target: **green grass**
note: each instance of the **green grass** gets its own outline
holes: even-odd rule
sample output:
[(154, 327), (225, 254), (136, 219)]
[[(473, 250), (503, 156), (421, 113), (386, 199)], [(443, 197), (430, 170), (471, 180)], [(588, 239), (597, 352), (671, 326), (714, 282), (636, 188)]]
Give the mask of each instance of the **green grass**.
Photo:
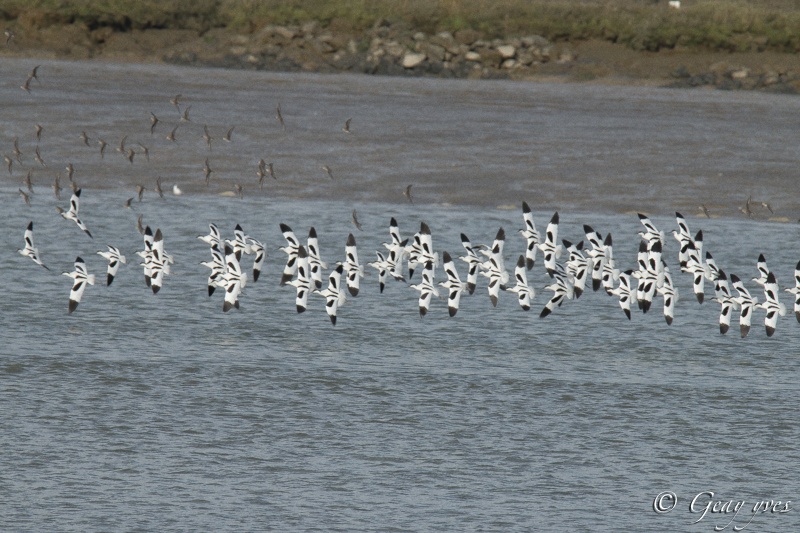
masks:
[(237, 31), (253, 31), (267, 24), (300, 24), (314, 19), (322, 25), (357, 34), (369, 28), (379, 19), (402, 23), (408, 28), (429, 33), (474, 29), (491, 38), (540, 34), (554, 41), (601, 39), (624, 44), (634, 49), (657, 50), (679, 46), (689, 48), (738, 51), (765, 49), (793, 52), (800, 51), (800, 0), (684, 0), (681, 10), (668, 9), (665, 0), (655, 3), (649, 0), (288, 0), (0, 0), (0, 17), (9, 22), (21, 17), (39, 27), (56, 24), (81, 23), (92, 29), (107, 26), (119, 30), (165, 28), (206, 30), (217, 27), (227, 27)]

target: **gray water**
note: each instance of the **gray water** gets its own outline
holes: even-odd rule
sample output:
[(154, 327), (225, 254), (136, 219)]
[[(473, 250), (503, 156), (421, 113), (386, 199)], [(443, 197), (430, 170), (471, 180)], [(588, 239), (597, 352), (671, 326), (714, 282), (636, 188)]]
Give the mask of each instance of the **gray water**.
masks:
[[(674, 210), (684, 210), (692, 229), (705, 232), (705, 247), (728, 273), (736, 273), (757, 296), (755, 260), (763, 252), (782, 287), (792, 284), (800, 226), (775, 220), (796, 220), (799, 203), (793, 173), (797, 100), (792, 97), (593, 86), (273, 74), (92, 63), (43, 62), (30, 95), (18, 88), (38, 60), (0, 63), (0, 148), (10, 156), (17, 136), (24, 159), (3, 176), (0, 268), (6, 275), (0, 362), (0, 530), (14, 531), (711, 531), (733, 517), (689, 512), (692, 497), (708, 490), (718, 499), (747, 501), (732, 525), (746, 525), (758, 500), (791, 500), (790, 512), (756, 515), (746, 531), (790, 531), (798, 528), (797, 348), (800, 332), (789, 298), (774, 338), (765, 337), (760, 311), (748, 338), (717, 332), (718, 304), (693, 300), (689, 276), (677, 273), (677, 243), (669, 236), (666, 255), (681, 294), (673, 326), (665, 325), (659, 304), (627, 321), (613, 298), (591, 291), (540, 320), (548, 279), (539, 263), (528, 277), (538, 293), (528, 313), (507, 293), (493, 309), (483, 282), (452, 319), (440, 300), (420, 319), (416, 292), (395, 281), (380, 295), (375, 274), (364, 279), (359, 297), (349, 299), (333, 328), (318, 296), (304, 315), (295, 313), (293, 288), (277, 286), (284, 258), (279, 223), (287, 223), (302, 237), (314, 225), (327, 263), (342, 260), (347, 233), (354, 232), (363, 264), (388, 240), (388, 218), (396, 217), (405, 238), (427, 221), (437, 250), (461, 256), (460, 233), (487, 244), (501, 226), (507, 230), (506, 264), (522, 253), (520, 202), (531, 203), (540, 232), (556, 209), (561, 215), (560, 237), (580, 241), (583, 223), (613, 234), (618, 266), (635, 269), (639, 210), (651, 212), (660, 229), (675, 230)], [(237, 222), (269, 248), (262, 279), (246, 287), (239, 310), (224, 314), (220, 295), (206, 296), (208, 247), (197, 239), (214, 221), (229, 238)], [(137, 215), (161, 230), (176, 264), (158, 296), (146, 289), (135, 252), (143, 247), (135, 226)], [(58, 202), (48, 187), (69, 161), (82, 188), (81, 214), (94, 240), (57, 215)], [(74, 256), (81, 255), (99, 282), (88, 288), (75, 314), (66, 314)], [(103, 284), (105, 243), (119, 246), (129, 259), (109, 288)], [(127, 210), (122, 205), (140, 183), (151, 189), (159, 175), (166, 188), (178, 182), (185, 194), (161, 199), (150, 189)], [(29, 220), (48, 272), (16, 253)], [(149, 147), (150, 163), (139, 153), (131, 164), (113, 149), (124, 135)], [(259, 189), (255, 171), (259, 157), (274, 162), (279, 179)], [(664, 490), (677, 493), (678, 506), (666, 515), (653, 512), (653, 499)], [(775, 215), (755, 206), (752, 220), (736, 210), (749, 196), (770, 202)], [(17, 192), (28, 169), (34, 169), (32, 205), (27, 208)], [(193, 106), (186, 124), (168, 100), (178, 92)], [(45, 126), (40, 146), (46, 169), (33, 162), (35, 123)], [(206, 156), (217, 170), (206, 188), (201, 167)], [(102, 160), (94, 140), (100, 135), (110, 143)], [(278, 102), (288, 125), (283, 131), (273, 116)], [(698, 204), (706, 203), (715, 219), (696, 217)], [(215, 138), (208, 152), (202, 137), (204, 123)], [(349, 221), (354, 207), (365, 230), (359, 233)], [(178, 123), (178, 144), (163, 138)], [(245, 197), (225, 196), (239, 181)], [(149, 134), (151, 110), (163, 121)], [(84, 129), (94, 142), (88, 148), (78, 138)], [(413, 182), (414, 205), (401, 194)], [(235, 124), (232, 143), (220, 139)], [(340, 129), (353, 116), (350, 136)], [(333, 182), (320, 168), (332, 166)]]

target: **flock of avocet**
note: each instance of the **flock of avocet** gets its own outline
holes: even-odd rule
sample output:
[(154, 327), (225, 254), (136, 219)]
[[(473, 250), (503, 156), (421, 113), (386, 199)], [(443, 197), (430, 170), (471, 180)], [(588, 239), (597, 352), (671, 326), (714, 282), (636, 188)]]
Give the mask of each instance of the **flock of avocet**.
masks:
[[(558, 239), (559, 217), (557, 211), (552, 217), (542, 238), (537, 230), (528, 203), (522, 202), (524, 228), (518, 231), (525, 240), (526, 250), (514, 263), (513, 281), (506, 267), (503, 252), (506, 237), (504, 229), (499, 229), (491, 245), (474, 245), (463, 232), (461, 240), (465, 253), (459, 257), (467, 266), (466, 282), (462, 280), (452, 256), (447, 252), (435, 253), (430, 228), (424, 221), (411, 239), (402, 239), (397, 221), (392, 217), (389, 226), (389, 241), (383, 243), (385, 251), (376, 251), (376, 260), (366, 265), (376, 270), (381, 293), (387, 281), (394, 280), (406, 283), (421, 268), (420, 282), (407, 286), (419, 292), (419, 311), (421, 316), (427, 315), (434, 296), (446, 298), (450, 317), (457, 314), (462, 293), (475, 293), (480, 275), (488, 279), (487, 288), (492, 305), (497, 306), (502, 291), (514, 293), (522, 310), (529, 311), (536, 294), (527, 279), (527, 272), (535, 267), (538, 252), (542, 251), (544, 268), (553, 282), (544, 289), (553, 292), (539, 315), (544, 318), (568, 300), (580, 298), (590, 278), (593, 291), (604, 290), (608, 295), (618, 298), (621, 309), (630, 320), (633, 302), (645, 314), (655, 299), (662, 299), (665, 321), (671, 325), (678, 296), (670, 270), (664, 258), (665, 236), (646, 215), (638, 214), (643, 228), (637, 258), (638, 268), (622, 271), (616, 267), (611, 234), (603, 236), (588, 225), (583, 226), (587, 245)], [(778, 317), (786, 314), (786, 306), (780, 302), (778, 284), (763, 255), (759, 256), (756, 267), (759, 275), (751, 279), (763, 288), (764, 298), (762, 302), (747, 289), (740, 278), (719, 268), (710, 253), (703, 254), (703, 231), (692, 236), (684, 216), (676, 212), (678, 230), (672, 232), (679, 245), (678, 259), (681, 271), (693, 277), (693, 293), (701, 304), (704, 300), (706, 280), (713, 285), (714, 300), (721, 306), (719, 318), (720, 332), (726, 334), (737, 309), (741, 336), (747, 336), (755, 311), (763, 310), (766, 334), (771, 337), (776, 329)], [(324, 297), (327, 314), (335, 326), (338, 308), (345, 303), (348, 295), (356, 297), (366, 270), (359, 260), (355, 237), (349, 233), (345, 246), (345, 259), (335, 263), (328, 276), (327, 287), (323, 288), (323, 272), (327, 265), (320, 256), (317, 234), (312, 226), (305, 242), (301, 241), (287, 224), (279, 224), (287, 245), (279, 249), (287, 255), (279, 285), (295, 287), (297, 313), (304, 312), (309, 304), (309, 293)], [(223, 312), (239, 307), (239, 299), (249, 279), (242, 258), (251, 255), (252, 281), (257, 282), (266, 258), (265, 245), (246, 234), (240, 225), (236, 226), (233, 239), (224, 239), (217, 227), (210, 223), (210, 233), (197, 237), (210, 246), (211, 260), (201, 263), (211, 270), (207, 279), (208, 295), (212, 296), (217, 288), (224, 289)], [(148, 226), (140, 229), (144, 237), (144, 249), (138, 252), (146, 285), (158, 294), (174, 260), (164, 249), (164, 238), (160, 228), (154, 231)], [(69, 300), (69, 314), (76, 310), (87, 285), (95, 285), (95, 276), (88, 273), (85, 262), (78, 256), (74, 271), (63, 274), (73, 279)], [(108, 260), (106, 283), (110, 286), (126, 258), (117, 247), (108, 245), (106, 250), (97, 253)], [(91, 238), (91, 234), (79, 217), (80, 190), (72, 194), (69, 210), (57, 209), (64, 219), (71, 220)], [(24, 232), (25, 247), (18, 252), (45, 268), (34, 243), (32, 221)], [(795, 270), (795, 285), (784, 290), (794, 295), (794, 312), (800, 322), (800, 266), (799, 262)], [(442, 281), (436, 283), (436, 269), (441, 265), (444, 271)], [(729, 279), (736, 294), (731, 293)]]

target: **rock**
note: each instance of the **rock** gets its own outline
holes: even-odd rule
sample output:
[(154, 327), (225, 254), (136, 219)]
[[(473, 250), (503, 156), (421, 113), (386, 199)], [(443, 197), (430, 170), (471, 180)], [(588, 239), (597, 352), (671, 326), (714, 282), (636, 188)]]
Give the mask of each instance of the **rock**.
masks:
[(496, 47), (496, 48), (500, 55), (504, 60), (508, 59), (512, 59), (516, 54), (516, 48), (512, 45), (502, 45)]
[(301, 27), (301, 31), (303, 35), (313, 35), (317, 32), (318, 28), (318, 23), (315, 21), (310, 21), (305, 23)]
[(737, 80), (743, 79), (748, 77), (750, 70), (751, 69), (745, 68), (740, 68), (742, 69), (738, 69), (731, 72), (730, 75), (732, 79)]
[(423, 63), (426, 59), (426, 55), (423, 53), (406, 53), (402, 61), (402, 66), (407, 69), (411, 69)]
[(279, 36), (288, 41), (292, 39), (297, 36), (297, 32), (293, 29), (288, 27), (282, 26), (276, 26), (273, 31), (275, 35)]
[(421, 42), (417, 44), (417, 51), (421, 53), (425, 54), (428, 59), (438, 61), (440, 62), (444, 61), (446, 52), (444, 48), (436, 44), (428, 42)]
[(468, 61), (472, 61), (477, 62), (481, 61), (481, 56), (479, 53), (472, 51), (468, 51), (464, 56), (464, 58)]
[(456, 31), (453, 37), (460, 44), (471, 45), (480, 39), (482, 35), (478, 31), (470, 29), (462, 29), (457, 31)]

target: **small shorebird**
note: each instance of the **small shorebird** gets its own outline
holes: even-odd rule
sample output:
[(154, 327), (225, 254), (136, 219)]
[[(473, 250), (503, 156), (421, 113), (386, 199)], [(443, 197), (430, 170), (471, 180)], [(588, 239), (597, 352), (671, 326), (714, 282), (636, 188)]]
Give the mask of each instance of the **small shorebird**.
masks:
[(346, 133), (351, 133), (350, 129), (350, 125), (352, 118), (348, 118), (345, 122), (344, 127), (343, 125), (342, 131)]
[(363, 231), (362, 226), (358, 219), (357, 215), (357, 211), (353, 208), (352, 215), (352, 222), (355, 227), (360, 231)]
[(40, 124), (36, 124), (35, 126), (35, 130), (37, 141), (38, 143), (41, 139), (41, 135), (43, 130), (43, 128)]
[(181, 94), (177, 94), (177, 95), (170, 99), (170, 103), (180, 112), (180, 108), (179, 101), (182, 96)]
[(208, 130), (207, 125), (204, 125), (204, 131), (203, 138), (205, 141), (207, 145), (207, 147), (210, 152), (211, 148), (211, 142), (213, 139)]
[(137, 192), (138, 200), (140, 203), (142, 201), (144, 190), (145, 192), (145, 187), (141, 185), (137, 185), (136, 188)]
[(19, 87), (29, 93), (31, 92), (30, 89), (30, 83), (32, 79), (33, 78), (29, 76), (26, 80), (23, 85), (22, 85)]
[(282, 129), (286, 128), (284, 120), (282, 116), (280, 103), (278, 103), (276, 109), (276, 117), (280, 124)]
[(321, 168), (324, 172), (325, 171), (330, 179), (334, 179), (332, 172), (329, 166), (325, 165), (322, 165)]
[(404, 196), (408, 199), (409, 203), (413, 203), (413, 201), (411, 191), (413, 184), (409, 184), (411, 185), (408, 185), (403, 193)]
[(14, 148), (13, 152), (16, 159), (18, 163), (22, 163), (21, 159), (22, 153), (19, 148), (19, 144), (18, 137), (15, 137), (13, 142)]
[(31, 206), (30, 199), (29, 195), (24, 191), (20, 188), (19, 189), (19, 193), (22, 198), (28, 207), (30, 207)]
[(701, 204), (699, 207), (702, 212), (707, 218), (711, 218), (708, 210), (705, 204)]
[(32, 170), (29, 170), (26, 176), (23, 181), (23, 183), (26, 187), (29, 193), (33, 194), (34, 193), (33, 189), (32, 180)]
[(154, 130), (156, 126), (159, 121), (158, 117), (152, 112), (151, 113), (151, 125), (150, 130), (152, 135), (154, 134)]
[(165, 138), (170, 141), (175, 142), (176, 142), (176, 132), (179, 126), (177, 125), (176, 125), (169, 134), (167, 134)]
[(159, 195), (159, 197), (163, 199), (164, 197), (163, 190), (161, 186), (161, 179), (159, 175), (156, 180), (155, 192)]
[(101, 159), (104, 159), (104, 153), (107, 145), (106, 141), (100, 138), (98, 138), (98, 143), (100, 147), (100, 151)]
[(228, 142), (232, 142), (232, 140), (231, 136), (235, 127), (236, 126), (231, 126), (227, 131), (224, 137), (223, 138), (224, 141)]
[(80, 136), (81, 141), (87, 146), (90, 146), (89, 143), (90, 138), (89, 138), (88, 134), (84, 131), (83, 130)]
[(207, 187), (209, 184), (210, 180), (210, 176), (213, 171), (210, 166), (208, 158), (206, 158), (204, 164), (203, 169), (205, 176), (205, 180)]
[(744, 206), (739, 206), (739, 211), (749, 218), (752, 218), (753, 214), (752, 209), (751, 211), (750, 205), (752, 200), (752, 196), (749, 196)]
[(46, 165), (40, 154), (39, 146), (37, 145), (35, 149), (35, 161), (37, 161), (41, 166), (45, 167)]
[(53, 188), (56, 199), (61, 200), (61, 194), (62, 188), (60, 184), (60, 179), (61, 175), (59, 174), (58, 173), (55, 177), (54, 182), (52, 188)]

